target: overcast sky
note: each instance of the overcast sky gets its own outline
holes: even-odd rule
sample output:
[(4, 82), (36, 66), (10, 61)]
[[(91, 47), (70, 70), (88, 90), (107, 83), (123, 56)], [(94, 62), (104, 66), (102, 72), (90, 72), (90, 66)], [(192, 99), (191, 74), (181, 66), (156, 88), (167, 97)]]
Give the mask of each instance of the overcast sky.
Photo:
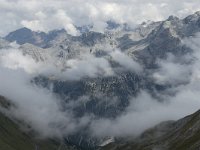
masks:
[(70, 33), (75, 35), (77, 32), (73, 25), (79, 26), (91, 23), (94, 24), (94, 30), (99, 31), (103, 31), (105, 25), (105, 21), (110, 20), (114, 20), (118, 22), (122, 23), (126, 22), (132, 25), (140, 23), (146, 20), (153, 20), (155, 21), (162, 20), (173, 14), (180, 17), (183, 17), (196, 11), (200, 9), (200, 2), (197, 0), (0, 0), (0, 36), (3, 36), (9, 32), (23, 26), (30, 28), (34, 30), (48, 31), (53, 29), (64, 28)]

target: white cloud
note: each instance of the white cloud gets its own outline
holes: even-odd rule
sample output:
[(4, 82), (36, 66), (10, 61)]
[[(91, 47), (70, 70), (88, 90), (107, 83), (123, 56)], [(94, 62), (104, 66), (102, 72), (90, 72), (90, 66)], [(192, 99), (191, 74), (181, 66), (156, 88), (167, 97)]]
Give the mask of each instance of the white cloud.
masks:
[[(8, 50), (1, 59), (0, 78), (0, 95), (4, 95), (13, 101), (21, 109), (14, 109), (16, 117), (24, 118), (28, 123), (32, 124), (35, 129), (47, 136), (58, 135), (75, 131), (82, 126), (87, 125), (88, 122), (93, 121), (91, 125), (92, 130), (95, 135), (114, 135), (118, 136), (125, 135), (139, 134), (146, 129), (162, 121), (173, 119), (177, 119), (195, 111), (200, 107), (199, 95), (200, 85), (200, 60), (199, 45), (200, 37), (183, 41), (194, 50), (194, 58), (197, 60), (190, 65), (182, 64), (171, 59), (158, 62), (161, 68), (155, 72), (153, 76), (157, 83), (162, 84), (168, 83), (172, 85), (186, 81), (189, 83), (169, 89), (176, 92), (173, 97), (164, 95), (159, 95), (167, 102), (163, 103), (156, 100), (146, 92), (144, 91), (137, 97), (132, 99), (130, 104), (125, 113), (113, 120), (106, 119), (98, 120), (90, 120), (90, 117), (84, 117), (77, 121), (70, 112), (65, 112), (61, 111), (61, 104), (54, 95), (48, 91), (32, 86), (29, 81), (34, 73), (39, 74), (55, 75), (60, 78), (76, 80), (86, 76), (93, 77), (100, 75), (112, 75), (113, 72), (107, 60), (103, 58), (97, 58), (91, 55), (86, 55), (81, 59), (72, 59), (65, 62), (69, 68), (60, 73), (57, 68), (50, 65), (44, 66), (40, 63), (36, 63), (33, 59), (28, 56), (23, 56), (22, 53), (14, 49)], [(105, 26), (105, 21), (111, 19), (120, 22), (127, 22), (131, 24), (139, 23), (145, 20), (160, 20), (166, 18), (172, 14), (182, 17), (200, 9), (200, 2), (193, 0), (188, 1), (184, 0), (177, 1), (167, 0), (125, 0), (123, 1), (109, 0), (96, 1), (92, 0), (67, 0), (69, 1), (61, 0), (56, 1), (50, 0), (9, 0), (0, 0), (0, 12), (1, 16), (0, 33), (2, 35), (21, 26), (26, 26), (34, 30), (41, 30), (48, 31), (57, 28), (66, 28), (72, 34), (78, 34), (73, 25), (81, 25), (91, 23), (95, 24), (95, 30), (102, 31)], [(120, 51), (111, 52), (111, 56), (122, 66), (127, 69), (138, 72), (142, 71), (139, 65)], [(65, 130), (61, 130), (56, 126), (58, 125)]]
[[(166, 92), (156, 93), (160, 99), (153, 98), (149, 93), (143, 90), (141, 92), (138, 96), (131, 99), (129, 107), (126, 109), (125, 113), (113, 120), (103, 118), (98, 120), (94, 121), (91, 126), (92, 131), (91, 131), (94, 135), (101, 136), (137, 136), (147, 129), (154, 126), (162, 121), (175, 120), (179, 119), (195, 112), (200, 108), (200, 69), (199, 65), (200, 63), (200, 37), (198, 33), (197, 36), (185, 39), (184, 38), (183, 44), (185, 44), (189, 47), (193, 49), (193, 53), (190, 54), (191, 56), (182, 57), (183, 60), (179, 59), (171, 55), (170, 54), (167, 60), (159, 60), (158, 63), (160, 67), (153, 75), (156, 83), (163, 85), (169, 84), (172, 85)], [(187, 64), (188, 60), (193, 60), (191, 63)], [(185, 63), (181, 64), (182, 61)]]
[(124, 69), (138, 73), (141, 73), (143, 69), (143, 68), (140, 64), (124, 53), (119, 50), (114, 50), (116, 51), (113, 51), (109, 54), (112, 56), (113, 60), (119, 63), (122, 67)]
[[(77, 58), (65, 60), (60, 61), (58, 57), (54, 56), (50, 56), (47, 60), (38, 62), (33, 59), (30, 55), (24, 55), (20, 49), (15, 48), (12, 48), (8, 49), (2, 49), (0, 52), (0, 65), (7, 68), (15, 70), (20, 69), (24, 70), (24, 71), (33, 76), (42, 75), (49, 77), (53, 77), (59, 80), (80, 80), (81, 78), (88, 77), (109, 76), (114, 75), (114, 72), (107, 59), (103, 58), (98, 58), (90, 54), (83, 54), (82, 53), (81, 58)], [(47, 55), (49, 54), (44, 53)]]
[(40, 136), (45, 137), (61, 137), (64, 135), (68, 135), (77, 131), (81, 127), (88, 123), (89, 120), (88, 117), (84, 117), (77, 121), (73, 116), (68, 110), (63, 111), (61, 100), (60, 100), (49, 91), (39, 87), (35, 86), (30, 83), (31, 76), (22, 70), (13, 70), (5, 68), (0, 67), (0, 95), (2, 95), (9, 99), (16, 107), (12, 107), (9, 113), (14, 117), (21, 120), (30, 125), (36, 131), (37, 131)]
[(75, 29), (74, 25), (79, 25), (77, 26), (93, 23), (94, 25), (94, 29), (98, 31), (102, 31), (105, 27), (105, 22), (110, 19), (122, 23), (126, 22), (132, 25), (139, 23), (146, 20), (153, 20), (158, 21), (166, 18), (170, 15), (176, 15), (182, 17), (192, 13), (200, 9), (200, 2), (193, 0), (182, 0), (178, 1), (168, 0), (125, 0), (121, 1), (113, 0), (104, 0), (100, 1), (96, 0), (60, 0), (56, 1), (50, 0), (18, 0), (14, 1), (10, 0), (0, 0), (0, 15), (1, 13), (0, 22), (1, 22), (0, 29), (1, 27), (0, 35), (4, 35), (13, 30), (22, 26), (28, 27), (34, 30), (39, 30), (48, 31), (53, 29), (62, 28), (66, 28), (68, 32), (74, 35), (79, 33)]
[(1, 50), (0, 55), (0, 61), (1, 65), (7, 68), (18, 70), (16, 69), (23, 69), (29, 73), (32, 73), (36, 71), (38, 67), (38, 64), (29, 56), (24, 56), (20, 50), (12, 48), (14, 49), (9, 49)]
[[(182, 83), (189, 80), (192, 70), (192, 65), (194, 64), (181, 64), (180, 62), (176, 62), (177, 58), (170, 54), (169, 54), (167, 59), (165, 60), (158, 60), (157, 62), (159, 66), (159, 69), (155, 72), (152, 74), (153, 78), (157, 84), (163, 85), (170, 84), (174, 85)], [(187, 60), (183, 60), (186, 62), (187, 62)], [(186, 59), (189, 59), (189, 55), (188, 58)]]
[[(36, 73), (42, 73), (46, 75), (54, 75), (61, 79), (76, 80), (86, 76), (93, 77), (100, 75), (112, 75), (112, 70), (107, 60), (103, 58), (97, 58), (90, 54), (84, 54), (81, 58), (68, 60), (66, 62), (69, 68), (62, 73), (54, 67), (52, 68), (42, 66), (33, 61), (29, 56), (24, 56), (16, 49), (7, 50), (3, 58), (1, 56), (1, 63), (4, 67), (0, 69), (0, 94), (7, 97), (17, 104), (20, 109), (14, 109), (16, 117), (24, 119), (28, 123), (32, 125), (34, 129), (40, 132), (45, 136), (58, 136), (65, 134), (69, 134), (81, 128), (90, 124), (91, 134), (98, 136), (118, 136), (137, 135), (141, 133), (146, 129), (166, 120), (175, 120), (185, 116), (199, 109), (200, 105), (199, 94), (200, 86), (200, 58), (199, 47), (200, 39), (198, 34), (196, 37), (186, 39), (182, 42), (194, 50), (191, 56), (182, 57), (183, 60), (177, 58), (171, 55), (165, 60), (161, 60), (157, 61), (160, 67), (153, 75), (156, 83), (164, 85), (166, 84), (175, 85), (168, 89), (167, 93), (157, 93), (158, 95), (164, 101), (160, 101), (154, 98), (148, 93), (146, 91), (142, 91), (138, 96), (130, 99), (130, 104), (123, 114), (114, 119), (108, 119), (104, 118), (97, 120), (88, 116), (77, 119), (74, 118), (70, 108), (72, 108), (82, 102), (89, 101), (88, 97), (83, 97), (76, 102), (71, 102), (66, 105), (68, 109), (63, 112), (60, 101), (49, 91), (33, 86), (29, 82), (34, 74), (32, 71)], [(141, 67), (135, 62), (123, 53), (118, 50), (114, 51), (109, 51), (109, 53), (122, 67), (133, 71), (140, 72)], [(191, 59), (193, 59), (192, 63), (186, 64)], [(28, 72), (28, 74), (21, 70), (22, 69)]]
[(130, 104), (125, 113), (113, 120), (103, 118), (99, 120), (93, 122), (91, 126), (92, 131), (91, 131), (93, 135), (100, 136), (115, 136), (119, 137), (124, 136), (137, 136), (147, 129), (152, 127), (163, 121), (176, 120), (186, 116), (198, 110), (200, 106), (200, 101), (198, 97), (200, 96), (198, 89), (190, 89), (188, 85), (188, 87), (179, 91), (176, 96), (172, 97), (165, 97), (165, 102), (161, 102), (151, 97), (148, 93), (144, 91), (139, 94), (137, 98), (132, 99)]

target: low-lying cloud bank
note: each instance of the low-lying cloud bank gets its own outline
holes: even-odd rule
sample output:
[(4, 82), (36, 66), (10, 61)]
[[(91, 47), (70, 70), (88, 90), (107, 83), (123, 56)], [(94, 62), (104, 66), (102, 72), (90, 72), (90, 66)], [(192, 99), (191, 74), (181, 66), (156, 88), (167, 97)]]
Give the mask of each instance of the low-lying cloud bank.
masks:
[[(36, 61), (32, 55), (27, 54), (23, 55), (23, 50), (16, 48), (11, 48), (9, 49), (2, 49), (0, 52), (0, 64), (6, 68), (13, 69), (13, 70), (22, 69), (29, 74), (33, 76), (41, 75), (53, 78), (59, 80), (79, 80), (82, 78), (87, 77), (94, 78), (100, 76), (111, 76), (115, 75), (115, 68), (111, 67), (110, 61), (111, 60), (103, 57), (96, 57), (89, 53), (79, 54), (82, 56), (70, 59), (62, 59), (55, 55), (49, 55), (47, 50), (44, 49), (43, 51), (46, 51), (44, 55), (49, 56), (44, 60)], [(143, 69), (141, 65), (127, 55), (123, 53), (119, 50), (115, 50), (107, 53), (109, 57), (110, 56), (112, 60), (119, 64), (119, 68), (127, 70), (140, 74)]]
[(72, 113), (67, 110), (63, 110), (62, 104), (60, 100), (48, 90), (35, 86), (30, 83), (31, 76), (22, 70), (21, 69), (17, 70), (13, 70), (5, 68), (0, 67), (0, 95), (2, 95), (9, 99), (15, 106), (11, 108), (10, 113), (12, 116), (22, 120), (29, 125), (43, 137), (61, 137), (64, 135), (68, 135), (75, 132), (88, 123), (89, 119), (90, 118), (84, 117), (78, 120), (74, 118)]
[[(130, 99), (130, 105), (126, 109), (124, 113), (114, 119), (106, 119), (108, 118), (96, 119), (91, 113), (81, 118), (76, 118), (70, 108), (67, 110), (63, 109), (62, 101), (50, 91), (36, 86), (36, 85), (30, 83), (30, 81), (38, 72), (33, 73), (28, 71), (29, 67), (33, 65), (38, 67), (36, 62), (32, 62), (30, 58), (17, 59), (22, 57), (21, 53), (19, 58), (13, 57), (7, 50), (8, 57), (1, 57), (0, 78), (0, 94), (11, 100), (17, 107), (11, 109), (11, 113), (13, 116), (23, 120), (30, 125), (44, 137), (50, 137), (55, 136), (60, 137), (69, 135), (80, 130), (84, 127), (90, 128), (91, 135), (99, 137), (108, 136), (122, 136), (137, 135), (141, 133), (146, 129), (153, 126), (162, 121), (178, 119), (192, 113), (200, 108), (200, 91), (200, 66), (199, 68), (200, 60), (199, 44), (200, 38), (198, 35), (193, 38), (186, 39), (182, 42), (193, 49), (193, 53), (185, 56), (179, 61), (171, 55), (165, 60), (158, 60), (157, 62), (161, 69), (156, 70), (151, 77), (159, 85), (171, 85), (164, 93), (157, 93), (160, 100), (153, 97), (146, 91), (141, 91), (139, 95)], [(78, 79), (80, 79), (86, 75), (90, 77), (97, 76), (102, 74), (96, 71), (106, 72), (106, 70), (112, 70), (107, 60), (105, 60), (89, 55), (85, 56), (90, 60), (71, 60), (71, 62), (66, 62), (73, 66), (65, 73), (70, 80), (79, 74)], [(119, 51), (117, 51), (110, 54), (114, 59), (119, 60), (118, 63), (125, 68), (131, 71), (133, 66), (141, 73), (141, 70), (137, 63), (132, 61), (131, 59), (122, 60), (128, 56)], [(73, 108), (73, 102), (67, 105)], [(45, 70), (50, 70), (47, 66)], [(128, 67), (127, 64), (133, 64)], [(43, 71), (44, 74), (49, 71)], [(11, 52), (16, 50), (10, 50)], [(26, 67), (23, 65), (29, 65)], [(53, 70), (56, 72), (59, 70)]]
[[(65, 60), (61, 60), (57, 57), (51, 56), (43, 61), (36, 61), (32, 55), (27, 54), (25, 55), (18, 45), (11, 43), (10, 48), (0, 50), (0, 95), (2, 95), (9, 99), (17, 107), (12, 107), (10, 111), (10, 115), (24, 121), (27, 125), (28, 124), (43, 137), (54, 137), (52, 136), (61, 137), (66, 136), (77, 132), (83, 128), (88, 127), (91, 122), (93, 122), (93, 115), (91, 114), (80, 118), (76, 118), (73, 113), (72, 110), (76, 103), (70, 102), (66, 104), (49, 90), (37, 86), (30, 82), (31, 80), (39, 75), (45, 76), (55, 80), (71, 80), (69, 81), (79, 80), (86, 77), (92, 78), (101, 76), (111, 76), (115, 75), (115, 69), (111, 67), (109, 60), (102, 57), (96, 57), (91, 54), (82, 54), (80, 58), (76, 58)], [(142, 67), (135, 61), (119, 50), (109, 51), (109, 55), (120, 67), (137, 73), (141, 73)], [(88, 99), (86, 95), (86, 100)]]
[(172, 120), (176, 120), (192, 113), (200, 109), (200, 70), (199, 63), (200, 65), (200, 37), (197, 33), (196, 37), (190, 38), (183, 40), (183, 44), (184, 44), (193, 49), (192, 54), (188, 54), (178, 59), (174, 57), (171, 53), (166, 60), (158, 60), (157, 62), (160, 67), (158, 70), (153, 73), (152, 78), (158, 84), (171, 86), (163, 93), (157, 93), (157, 95), (160, 99), (159, 100), (154, 98), (146, 91), (142, 91), (137, 97), (130, 100), (130, 104), (125, 113), (113, 120), (107, 119), (102, 119), (94, 121), (91, 127), (92, 131), (91, 132), (97, 136), (106, 136), (110, 135), (117, 136), (136, 136), (140, 134), (145, 130), (163, 121)]

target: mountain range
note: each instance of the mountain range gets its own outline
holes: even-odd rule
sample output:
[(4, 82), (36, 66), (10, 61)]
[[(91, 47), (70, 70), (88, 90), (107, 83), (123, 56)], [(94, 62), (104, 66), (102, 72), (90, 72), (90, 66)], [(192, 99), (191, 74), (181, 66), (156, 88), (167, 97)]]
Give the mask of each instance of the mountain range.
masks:
[[(184, 39), (195, 37), (200, 31), (200, 11), (193, 14), (182, 19), (171, 15), (167, 20), (156, 22), (145, 22), (132, 29), (126, 24), (121, 25), (110, 21), (107, 22), (108, 26), (103, 33), (92, 31), (92, 27), (76, 28), (82, 32), (77, 36), (70, 35), (66, 30), (62, 29), (50, 31), (49, 33), (33, 31), (27, 28), (22, 28), (12, 32), (0, 39), (0, 58), (4, 57), (5, 53), (3, 50), (13, 48), (12, 44), (17, 46), (18, 51), (36, 63), (36, 70), (31, 70), (34, 75), (31, 81), (32, 84), (47, 89), (51, 89), (65, 104), (73, 103), (73, 108), (70, 108), (76, 118), (80, 118), (88, 114), (92, 114), (95, 119), (114, 119), (122, 115), (130, 105), (130, 97), (136, 98), (140, 92), (144, 90), (149, 92), (152, 97), (159, 101), (163, 101), (158, 93), (163, 93), (171, 96), (170, 90), (175, 84), (169, 82), (162, 84), (155, 81), (152, 76), (159, 68), (158, 60), (167, 60), (170, 53), (179, 64), (186, 64), (193, 60), (193, 58), (187, 62), (182, 62), (185, 57), (193, 53), (193, 49), (183, 43)], [(198, 136), (199, 128), (199, 111), (178, 121), (170, 121), (164, 122), (146, 131), (137, 138), (117, 138), (109, 144), (104, 147), (99, 147), (104, 140), (91, 137), (87, 128), (67, 137), (67, 141), (72, 145), (76, 145), (80, 149), (106, 149), (121, 150), (136, 149), (140, 150), (155, 149), (181, 149), (179, 150), (189, 149), (194, 150), (198, 148), (200, 139)], [(16, 123), (6, 117), (1, 113), (0, 116), (5, 122), (0, 123), (0, 127), (7, 129), (1, 130), (2, 134), (7, 134), (5, 130), (14, 131), (9, 134), (7, 139), (1, 141), (4, 147), (8, 147), (12, 150), (23, 149), (18, 147), (18, 143), (12, 147), (12, 140), (20, 143), (24, 140), (9, 139), (9, 137), (15, 137), (20, 135), (22, 139), (26, 139), (29, 141), (24, 143), (24, 150), (38, 142), (16, 127)], [(59, 144), (50, 140), (45, 145), (53, 147)], [(37, 65), (42, 66), (42, 69), (37, 69)], [(67, 104), (63, 109), (69, 109)], [(185, 85), (185, 81), (178, 84)], [(48, 67), (53, 69), (47, 72)], [(90, 65), (88, 71), (86, 65)], [(74, 64), (77, 65), (74, 70)], [(81, 139), (84, 135), (85, 139)]]

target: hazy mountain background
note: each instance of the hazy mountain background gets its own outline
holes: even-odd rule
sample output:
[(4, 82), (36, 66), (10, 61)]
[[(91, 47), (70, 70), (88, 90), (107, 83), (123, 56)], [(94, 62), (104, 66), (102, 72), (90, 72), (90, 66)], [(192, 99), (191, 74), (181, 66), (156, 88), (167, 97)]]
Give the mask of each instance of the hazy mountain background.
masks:
[[(37, 30), (24, 27), (13, 31), (4, 36), (0, 40), (0, 91), (1, 99), (0, 116), (2, 121), (0, 124), (2, 136), (0, 140), (3, 149), (10, 147), (11, 150), (24, 149), (119, 149), (195, 149), (199, 147), (198, 126), (199, 112), (185, 118), (182, 118), (197, 111), (200, 106), (199, 95), (199, 74), (200, 70), (199, 66), (200, 56), (199, 50), (200, 12), (196, 12), (186, 17), (169, 16), (166, 20), (161, 20), (165, 15), (153, 21), (146, 21), (141, 24), (134, 24), (123, 15), (116, 19), (109, 18), (101, 18), (99, 25), (89, 22), (85, 25), (75, 24), (72, 20), (63, 28), (54, 25), (52, 30)], [(67, 20), (64, 12), (60, 10), (57, 15), (63, 20)], [(7, 2), (2, 0), (3, 6), (8, 9)], [(191, 1), (191, 5), (199, 6), (195, 2)], [(30, 26), (32, 22), (22, 21)], [(17, 5), (21, 4), (21, 0), (16, 2)], [(126, 18), (123, 22), (120, 18)], [(101, 21), (105, 22), (101, 27)], [(44, 16), (40, 13), (40, 17)], [(50, 22), (42, 22), (45, 24)]]

